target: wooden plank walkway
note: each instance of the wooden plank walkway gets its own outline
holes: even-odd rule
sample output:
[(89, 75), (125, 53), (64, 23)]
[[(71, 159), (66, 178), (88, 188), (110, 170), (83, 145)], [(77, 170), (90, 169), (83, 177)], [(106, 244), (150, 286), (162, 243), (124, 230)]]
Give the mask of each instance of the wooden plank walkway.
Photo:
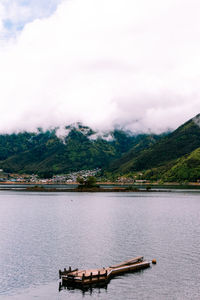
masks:
[(150, 267), (150, 263), (149, 261), (145, 261), (143, 260), (143, 256), (138, 256), (138, 257), (128, 260), (112, 266), (104, 268), (82, 270), (74, 269), (76, 270), (72, 270), (70, 267), (68, 270), (64, 269), (64, 271), (59, 270), (59, 274), (60, 278), (62, 281), (62, 285), (66, 285), (75, 286), (81, 287), (89, 285), (104, 283), (106, 284), (112, 277), (128, 272), (142, 269)]
[(111, 268), (115, 268), (126, 265), (133, 264), (137, 262), (139, 262), (143, 261), (143, 256), (138, 256), (138, 257), (128, 260), (112, 266), (109, 267)]

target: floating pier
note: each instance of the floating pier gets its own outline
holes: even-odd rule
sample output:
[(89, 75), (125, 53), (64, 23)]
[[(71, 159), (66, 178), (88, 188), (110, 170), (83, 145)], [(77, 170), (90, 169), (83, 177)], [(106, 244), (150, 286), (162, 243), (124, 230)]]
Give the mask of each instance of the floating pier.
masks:
[(64, 268), (64, 271), (59, 270), (59, 276), (62, 282), (62, 285), (77, 287), (83, 287), (92, 285), (96, 285), (107, 284), (110, 280), (114, 276), (133, 271), (139, 270), (150, 267), (151, 262), (149, 261), (145, 261), (142, 255), (138, 257), (134, 258), (109, 267), (96, 269), (80, 270), (76, 269), (72, 270), (70, 266), (68, 270)]

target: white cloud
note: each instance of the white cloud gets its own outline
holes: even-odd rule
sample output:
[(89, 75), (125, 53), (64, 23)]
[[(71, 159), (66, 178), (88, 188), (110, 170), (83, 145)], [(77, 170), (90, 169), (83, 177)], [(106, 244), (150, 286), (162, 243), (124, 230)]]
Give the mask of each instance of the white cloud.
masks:
[(44, 19), (38, 19), (26, 25), (15, 41), (8, 41), (0, 47), (0, 106), (0, 132), (7, 132), (23, 129), (32, 130), (37, 127), (44, 127), (55, 126), (72, 123), (79, 121), (96, 129), (105, 130), (118, 125), (134, 131), (150, 131), (160, 132), (170, 128), (174, 128), (200, 111), (200, 90), (199, 86), (200, 66), (200, 42), (198, 38), (200, 31), (199, 11), (200, 5), (197, 0), (140, 1), (130, 0), (68, 0), (61, 3), (53, 15)]

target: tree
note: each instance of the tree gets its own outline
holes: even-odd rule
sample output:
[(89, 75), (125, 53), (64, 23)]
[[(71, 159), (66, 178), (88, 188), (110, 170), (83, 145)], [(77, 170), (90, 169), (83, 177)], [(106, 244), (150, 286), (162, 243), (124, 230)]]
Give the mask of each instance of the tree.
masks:
[(85, 186), (88, 187), (92, 187), (96, 186), (96, 178), (93, 176), (89, 176), (85, 182)]
[(88, 188), (97, 187), (96, 182), (96, 178), (94, 176), (90, 176), (85, 180), (81, 177), (77, 177), (77, 182), (79, 183), (79, 187), (82, 188)]
[(80, 185), (83, 185), (85, 182), (83, 178), (79, 176), (78, 176), (76, 180)]

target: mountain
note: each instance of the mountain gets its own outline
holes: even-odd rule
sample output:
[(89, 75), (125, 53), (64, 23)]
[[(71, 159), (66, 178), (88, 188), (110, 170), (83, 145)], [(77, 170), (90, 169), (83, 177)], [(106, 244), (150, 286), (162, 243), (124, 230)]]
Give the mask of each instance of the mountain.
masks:
[(195, 150), (190, 154), (180, 158), (176, 162), (170, 169), (163, 174), (162, 175), (162, 179), (165, 180), (173, 182), (184, 181), (197, 181), (200, 177), (200, 148), (198, 148)]
[(195, 180), (198, 176), (198, 172), (200, 140), (200, 114), (188, 121), (173, 132), (160, 135), (144, 134), (132, 135), (131, 133), (120, 130), (116, 130), (100, 135), (88, 127), (78, 123), (74, 126), (65, 126), (66, 133), (60, 137), (58, 128), (51, 130), (44, 131), (39, 129), (37, 133), (25, 132), (14, 134), (8, 134), (0, 135), (0, 169), (10, 173), (35, 173), (40, 174), (44, 173), (57, 174), (65, 173), (82, 170), (99, 168), (103, 169), (105, 174), (114, 178), (120, 174), (133, 174), (138, 172), (143, 174), (143, 178), (155, 180), (160, 179), (172, 181), (181, 180)]
[(187, 181), (191, 182), (195, 182), (200, 179), (200, 148), (197, 148), (189, 154), (183, 156), (160, 167), (150, 169), (144, 172), (142, 178), (145, 179), (143, 178), (150, 180), (160, 180), (170, 182), (183, 182)]
[(68, 133), (67, 135), (60, 138), (57, 135), (57, 129), (50, 130), (44, 132), (40, 129), (37, 133), (26, 132), (17, 134), (5, 135), (0, 135), (0, 168), (4, 169), (6, 172), (27, 173), (45, 173), (49, 172), (54, 174), (63, 173), (85, 169), (106, 168), (111, 161), (120, 157), (124, 153), (137, 144), (139, 139), (140, 141), (147, 139), (147, 135), (135, 136), (121, 130), (116, 130), (99, 137), (92, 129), (79, 123), (74, 126), (68, 126), (65, 128)]
[(139, 135), (135, 141), (135, 143), (133, 147), (119, 158), (111, 162), (108, 168), (108, 171), (112, 172), (121, 173), (126, 173), (133, 170), (129, 169), (129, 164), (131, 164), (133, 159), (136, 158), (147, 149), (154, 146), (162, 137), (166, 135), (167, 134), (159, 135), (160, 136), (151, 134), (149, 135)]
[[(200, 146), (200, 114), (194, 118), (188, 121), (173, 132), (163, 137), (155, 143), (153, 143), (143, 149), (140, 149), (139, 145), (135, 145), (126, 153), (118, 160), (111, 164), (108, 171), (119, 173), (127, 173), (137, 171), (141, 171), (151, 169), (156, 167), (157, 168), (164, 166), (173, 164), (175, 160), (187, 154), (189, 154)], [(150, 135), (148, 138), (151, 139)]]

